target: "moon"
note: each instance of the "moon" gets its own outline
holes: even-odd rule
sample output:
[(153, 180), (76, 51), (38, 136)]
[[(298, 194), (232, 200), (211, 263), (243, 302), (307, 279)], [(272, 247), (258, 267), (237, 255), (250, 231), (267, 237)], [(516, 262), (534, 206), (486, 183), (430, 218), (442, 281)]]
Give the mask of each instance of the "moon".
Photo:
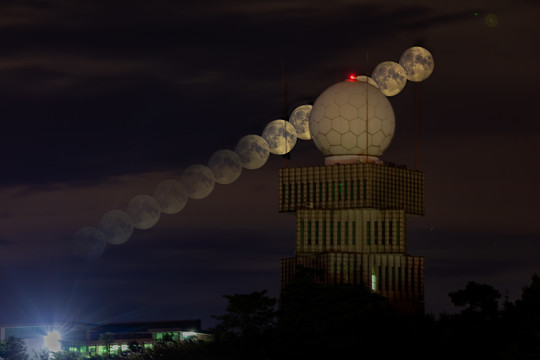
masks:
[(241, 174), (243, 168), (240, 156), (232, 150), (224, 149), (215, 152), (208, 161), (207, 165), (214, 174), (216, 183), (223, 184), (230, 184), (237, 180)]
[(269, 157), (269, 146), (265, 139), (258, 135), (250, 134), (251, 135), (246, 135), (239, 140), (235, 148), (235, 152), (238, 154), (242, 161), (242, 166), (247, 169), (257, 169), (263, 166), (267, 161)]
[(198, 164), (199, 165), (193, 165), (185, 169), (183, 172), (180, 180), (185, 187), (187, 191), (189, 198), (196, 199), (202, 199), (206, 197), (213, 191), (215, 184), (215, 179), (214, 174), (211, 169), (206, 166)]
[(296, 132), (297, 137), (303, 140), (310, 140), (311, 136), (309, 128), (309, 117), (312, 109), (312, 105), (301, 105), (292, 112), (290, 116), (289, 121), (293, 126)]
[(125, 243), (132, 235), (134, 227), (132, 219), (127, 212), (120, 210), (112, 210), (103, 215), (98, 228), (103, 233), (107, 243), (114, 245), (119, 245)]
[(159, 204), (155, 197), (143, 194), (135, 196), (129, 203), (126, 209), (126, 211), (130, 216), (133, 222), (133, 225), (136, 229), (145, 230), (149, 229), (155, 225), (159, 220), (161, 213)]
[(364, 82), (368, 82), (371, 85), (377, 88), (379, 88), (378, 84), (370, 77), (363, 75), (356, 77), (356, 81)]
[(183, 184), (179, 180), (168, 179), (159, 183), (155, 190), (153, 195), (157, 202), (162, 213), (169, 214), (175, 214), (180, 212), (186, 205), (188, 201), (188, 195), (187, 190)]
[(94, 260), (98, 258), (102, 255), (105, 250), (107, 242), (103, 233), (98, 229), (94, 227), (84, 227), (77, 232), (74, 237), (73, 244), (73, 250), (76, 256), (90, 260)]
[(434, 69), (434, 62), (432, 54), (426, 49), (422, 47), (415, 46), (408, 49), (403, 52), (398, 63), (404, 68), (408, 81), (419, 82), (428, 78), (432, 73)]
[(380, 91), (386, 96), (392, 96), (396, 95), (402, 91), (406, 84), (407, 78), (406, 72), (402, 66), (398, 63), (391, 61), (386, 61), (379, 64), (374, 70), (372, 74), (372, 79), (376, 82), (378, 86)]
[(295, 145), (297, 140), (296, 132), (293, 125), (287, 121), (279, 119), (269, 122), (263, 131), (262, 135), (263, 139), (267, 142), (271, 153), (279, 155), (283, 155), (291, 151)]

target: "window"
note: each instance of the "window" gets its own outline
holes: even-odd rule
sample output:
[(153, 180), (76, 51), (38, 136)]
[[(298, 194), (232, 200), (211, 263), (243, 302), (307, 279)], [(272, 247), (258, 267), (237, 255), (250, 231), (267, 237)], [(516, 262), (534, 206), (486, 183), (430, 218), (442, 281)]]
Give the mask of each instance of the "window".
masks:
[(312, 232), (311, 225), (311, 221), (308, 221), (308, 227), (307, 231), (308, 229), (307, 241), (308, 245), (311, 245), (311, 230)]
[(381, 233), (382, 233), (381, 235), (382, 245), (385, 245), (385, 221), (382, 221), (381, 226)]
[(318, 245), (319, 235), (319, 221), (316, 221), (315, 224), (315, 244)]
[(371, 221), (367, 221), (366, 226), (366, 235), (367, 245), (371, 245)]
[(374, 241), (377, 246), (378, 243), (378, 221), (375, 221), (374, 224)]
[(371, 289), (374, 291), (378, 290), (377, 289), (377, 277), (375, 271), (375, 267), (372, 267), (371, 280)]

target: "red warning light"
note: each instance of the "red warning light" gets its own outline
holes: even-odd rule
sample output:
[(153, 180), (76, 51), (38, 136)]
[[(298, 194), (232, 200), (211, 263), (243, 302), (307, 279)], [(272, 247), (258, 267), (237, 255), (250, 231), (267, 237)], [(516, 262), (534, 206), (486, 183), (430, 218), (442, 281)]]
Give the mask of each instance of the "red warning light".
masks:
[(349, 75), (349, 80), (351, 81), (355, 81), (357, 80), (357, 76), (353, 74)]

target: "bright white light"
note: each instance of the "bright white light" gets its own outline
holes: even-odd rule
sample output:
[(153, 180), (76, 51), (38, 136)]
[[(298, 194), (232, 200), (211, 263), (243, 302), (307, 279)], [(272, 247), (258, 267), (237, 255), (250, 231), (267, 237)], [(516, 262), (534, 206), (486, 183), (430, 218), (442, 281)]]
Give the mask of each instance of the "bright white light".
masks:
[(61, 346), (61, 345), (59, 341), (61, 340), (61, 334), (56, 331), (52, 331), (47, 334), (44, 339), (44, 343), (48, 350), (52, 352), (56, 352), (60, 350)]

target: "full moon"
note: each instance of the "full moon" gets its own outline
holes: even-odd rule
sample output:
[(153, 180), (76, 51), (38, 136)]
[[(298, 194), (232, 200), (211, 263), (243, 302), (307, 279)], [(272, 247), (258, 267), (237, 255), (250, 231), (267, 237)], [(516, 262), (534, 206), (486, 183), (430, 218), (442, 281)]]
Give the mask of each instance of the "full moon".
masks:
[(132, 219), (127, 212), (120, 210), (112, 210), (103, 215), (99, 225), (99, 229), (104, 235), (108, 244), (119, 245), (125, 243), (132, 235), (134, 227)]
[(380, 91), (386, 96), (392, 96), (396, 95), (402, 91), (406, 84), (407, 78), (406, 72), (403, 67), (399, 64), (395, 62), (391, 61), (386, 61), (379, 64), (374, 70), (372, 74), (372, 78), (377, 84)]
[(242, 137), (237, 143), (234, 151), (238, 154), (242, 161), (242, 166), (247, 169), (257, 169), (263, 166), (267, 161), (269, 157), (269, 146), (267, 142), (260, 136), (252, 134)]
[(153, 194), (159, 205), (161, 212), (167, 214), (175, 214), (181, 211), (186, 205), (188, 201), (188, 194), (184, 185), (179, 180), (167, 179), (158, 184)]
[(243, 168), (242, 165), (242, 161), (238, 154), (231, 150), (224, 149), (215, 152), (208, 161), (207, 166), (211, 169), (214, 174), (216, 182), (220, 184), (230, 184), (237, 180), (241, 174)]
[(296, 132), (298, 138), (305, 140), (311, 140), (311, 135), (309, 129), (309, 117), (312, 109), (312, 105), (301, 105), (292, 112), (290, 116), (289, 121), (293, 126)]
[(271, 153), (279, 155), (283, 155), (291, 151), (295, 145), (297, 140), (296, 132), (293, 125), (287, 121), (279, 119), (269, 122), (263, 131), (262, 135), (263, 139), (267, 142)]
[(94, 260), (98, 258), (102, 255), (105, 250), (107, 242), (103, 233), (98, 229), (94, 227), (84, 227), (78, 231), (75, 235), (73, 243), (73, 248), (75, 255), (89, 260)]
[(158, 201), (153, 196), (147, 195), (136, 195), (129, 203), (126, 209), (126, 211), (132, 219), (134, 227), (141, 230), (147, 230), (154, 226), (159, 220), (161, 213), (160, 207)]
[(424, 48), (416, 46), (417, 47), (412, 47), (404, 51), (400, 58), (399, 63), (405, 70), (408, 81), (419, 82), (425, 80), (431, 75), (434, 69), (434, 61), (430, 52)]
[(214, 174), (211, 169), (206, 166), (198, 164), (190, 166), (184, 170), (180, 180), (185, 187), (190, 198), (195, 199), (202, 199), (208, 196), (213, 190), (215, 186), (215, 179)]

